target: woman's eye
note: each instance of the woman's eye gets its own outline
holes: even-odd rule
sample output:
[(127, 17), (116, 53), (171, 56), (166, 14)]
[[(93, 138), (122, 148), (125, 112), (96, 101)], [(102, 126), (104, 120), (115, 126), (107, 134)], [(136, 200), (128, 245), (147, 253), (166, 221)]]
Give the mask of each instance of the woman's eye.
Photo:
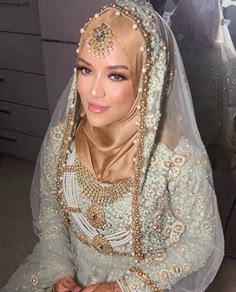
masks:
[(90, 75), (91, 74), (91, 70), (87, 68), (82, 66), (78, 66), (77, 68), (79, 72), (80, 72), (84, 75)]
[(127, 77), (119, 73), (113, 73), (109, 75), (109, 78), (112, 79), (112, 80), (117, 82), (118, 81), (128, 80), (127, 79)]

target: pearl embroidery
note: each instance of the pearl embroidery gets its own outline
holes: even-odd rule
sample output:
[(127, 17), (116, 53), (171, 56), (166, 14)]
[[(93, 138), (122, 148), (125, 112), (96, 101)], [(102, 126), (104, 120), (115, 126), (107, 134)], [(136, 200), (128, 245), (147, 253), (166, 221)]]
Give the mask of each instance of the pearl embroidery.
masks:
[(37, 286), (39, 284), (39, 280), (37, 276), (37, 274), (36, 276), (35, 274), (31, 276), (31, 281), (34, 286)]

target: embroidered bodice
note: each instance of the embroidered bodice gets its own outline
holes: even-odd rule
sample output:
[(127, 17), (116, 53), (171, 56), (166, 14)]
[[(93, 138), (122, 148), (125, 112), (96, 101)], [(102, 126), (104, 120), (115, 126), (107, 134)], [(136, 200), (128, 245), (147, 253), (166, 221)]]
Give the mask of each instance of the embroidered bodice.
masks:
[[(67, 209), (72, 231), (79, 240), (104, 254), (118, 254), (122, 255), (133, 256), (134, 252), (132, 243), (135, 239), (132, 235), (132, 178), (127, 181), (120, 181), (118, 187), (119, 193), (111, 193), (117, 186), (114, 184), (110, 184), (97, 181), (76, 158), (76, 152), (74, 146), (70, 155), (69, 155), (64, 169), (63, 182), (63, 199)], [(182, 155), (173, 154), (165, 145), (160, 143), (158, 149), (153, 156), (144, 187), (143, 194), (140, 200), (141, 219), (145, 253), (148, 255), (158, 252), (160, 259), (164, 256), (164, 252), (167, 247), (179, 241), (181, 235), (184, 231), (185, 227), (175, 216), (171, 211), (169, 207), (169, 196), (167, 188), (168, 181), (178, 175), (187, 158)], [(86, 180), (92, 184), (96, 184), (95, 189), (90, 185), (90, 189), (86, 189), (86, 183), (83, 183), (81, 179)], [(109, 201), (109, 194), (111, 198)]]
[[(117, 195), (115, 202), (109, 202), (109, 190), (113, 185), (96, 181), (97, 188), (105, 189), (104, 195), (95, 199), (92, 193), (86, 195), (81, 191), (78, 176), (81, 176), (81, 171), (86, 171), (82, 165), (78, 166), (79, 162), (76, 161), (76, 153), (74, 149), (67, 161), (63, 178), (63, 197), (66, 203), (67, 208), (70, 215), (70, 220), (72, 220), (72, 226), (77, 238), (83, 242), (93, 246), (99, 251), (103, 253), (108, 254), (113, 252), (118, 253), (131, 253), (131, 241), (132, 237), (131, 232), (131, 201), (132, 199), (130, 186), (126, 187), (118, 186), (118, 190), (126, 189), (127, 193)], [(108, 195), (108, 198), (104, 197)], [(100, 204), (98, 203), (100, 199)]]

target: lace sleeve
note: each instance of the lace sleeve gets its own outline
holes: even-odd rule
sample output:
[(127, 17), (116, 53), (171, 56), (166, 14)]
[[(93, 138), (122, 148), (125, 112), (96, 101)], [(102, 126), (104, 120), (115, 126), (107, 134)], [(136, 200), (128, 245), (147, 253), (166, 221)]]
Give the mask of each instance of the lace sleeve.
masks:
[[(173, 176), (173, 172), (170, 171), (168, 181), (168, 191), (170, 204), (173, 215), (185, 225), (185, 230), (180, 238), (177, 242), (168, 247), (165, 252), (165, 256), (161, 258), (158, 254), (147, 258), (130, 269), (127, 274), (119, 281), (120, 285), (124, 291), (162, 291), (166, 289), (172, 291), (204, 291), (214, 277), (223, 257), (223, 248), (219, 246), (219, 242), (223, 243), (223, 238), (217, 238), (218, 227), (221, 229), (221, 224), (219, 220), (216, 198), (207, 167), (207, 158), (195, 152), (182, 168), (178, 176)], [(194, 278), (189, 279), (193, 274)], [(222, 232), (218, 232), (220, 237)]]

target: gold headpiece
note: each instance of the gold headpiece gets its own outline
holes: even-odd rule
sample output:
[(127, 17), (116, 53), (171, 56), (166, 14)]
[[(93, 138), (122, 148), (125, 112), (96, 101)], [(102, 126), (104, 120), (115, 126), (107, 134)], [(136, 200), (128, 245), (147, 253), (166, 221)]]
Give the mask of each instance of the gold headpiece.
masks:
[(112, 43), (113, 35), (111, 30), (107, 25), (103, 24), (94, 29), (94, 30), (92, 35), (89, 41), (88, 45), (89, 51), (93, 53), (94, 56), (100, 58), (104, 58), (105, 56), (110, 54), (110, 53), (113, 49), (113, 41)]

